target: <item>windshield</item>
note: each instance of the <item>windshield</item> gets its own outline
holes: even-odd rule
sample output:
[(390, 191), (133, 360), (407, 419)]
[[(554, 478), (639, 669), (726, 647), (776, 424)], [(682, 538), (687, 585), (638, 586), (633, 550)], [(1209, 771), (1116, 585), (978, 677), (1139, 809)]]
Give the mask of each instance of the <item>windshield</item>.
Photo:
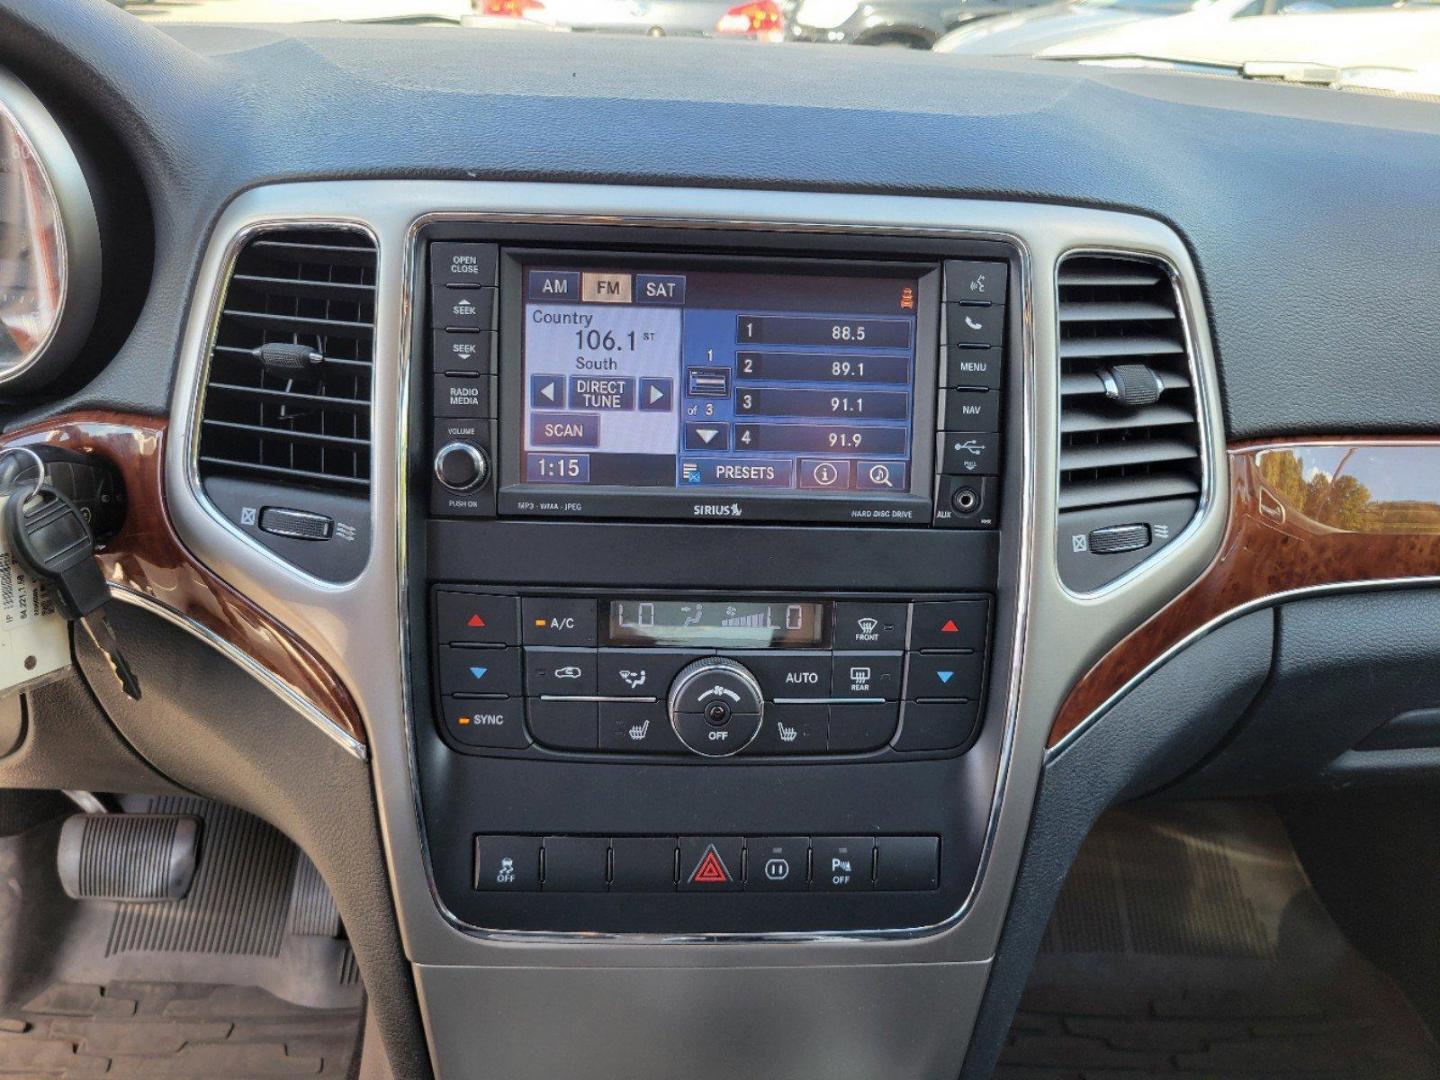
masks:
[(776, 64), (787, 63), (809, 48), (887, 48), (929, 52), (937, 65), (964, 63), (963, 57), (993, 55), (1125, 67), (1151, 67), (1404, 94), (1440, 95), (1440, 6), (1431, 0), (974, 0), (674, 0), (111, 0), (140, 19), (161, 23), (291, 23), (320, 22), (449, 26), (480, 34), (501, 29), (572, 35), (579, 49), (602, 35), (698, 38), (773, 50)]

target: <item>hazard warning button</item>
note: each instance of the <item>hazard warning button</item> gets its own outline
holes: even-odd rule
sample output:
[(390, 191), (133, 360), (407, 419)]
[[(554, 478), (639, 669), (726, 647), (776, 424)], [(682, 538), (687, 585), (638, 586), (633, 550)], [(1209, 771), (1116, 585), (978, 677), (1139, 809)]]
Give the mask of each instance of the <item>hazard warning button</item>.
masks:
[(517, 598), (510, 596), (440, 591), (435, 594), (436, 636), (439, 644), (495, 644), (514, 645), (519, 644)]
[(988, 625), (988, 599), (980, 599), (914, 603), (913, 608), (910, 649), (915, 650), (984, 650), (986, 642)]
[(743, 883), (743, 839), (738, 837), (686, 837), (680, 839), (681, 855), (681, 879), (679, 885), (680, 891), (740, 891)]

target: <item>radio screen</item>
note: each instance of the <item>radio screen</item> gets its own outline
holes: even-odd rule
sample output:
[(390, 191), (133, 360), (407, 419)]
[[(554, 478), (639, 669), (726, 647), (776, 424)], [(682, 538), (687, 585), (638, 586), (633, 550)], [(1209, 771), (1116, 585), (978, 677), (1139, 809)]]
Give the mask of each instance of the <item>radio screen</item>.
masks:
[(827, 604), (814, 602), (799, 603), (707, 600), (609, 600), (607, 617), (604, 621), (605, 645), (738, 648), (812, 648), (825, 646)]
[(538, 263), (523, 266), (523, 483), (642, 489), (725, 489), (810, 495), (896, 495), (909, 491), (916, 348), (916, 278), (674, 270), (553, 268)]

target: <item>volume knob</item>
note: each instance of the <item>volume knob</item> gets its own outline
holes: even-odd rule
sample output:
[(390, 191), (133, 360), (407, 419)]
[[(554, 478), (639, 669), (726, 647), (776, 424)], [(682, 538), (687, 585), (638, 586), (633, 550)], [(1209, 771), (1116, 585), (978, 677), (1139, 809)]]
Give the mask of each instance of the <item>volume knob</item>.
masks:
[(454, 492), (467, 492), (484, 486), (490, 477), (490, 462), (484, 450), (469, 443), (457, 441), (445, 445), (435, 454), (434, 471), (437, 480), (445, 487)]

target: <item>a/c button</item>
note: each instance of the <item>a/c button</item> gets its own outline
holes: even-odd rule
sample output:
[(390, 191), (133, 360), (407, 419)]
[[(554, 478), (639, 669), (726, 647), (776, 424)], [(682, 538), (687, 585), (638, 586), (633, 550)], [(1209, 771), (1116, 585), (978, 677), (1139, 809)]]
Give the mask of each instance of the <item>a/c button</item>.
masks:
[(523, 598), (521, 623), (522, 641), (529, 645), (595, 646), (597, 638), (597, 607), (595, 599), (537, 598)]

